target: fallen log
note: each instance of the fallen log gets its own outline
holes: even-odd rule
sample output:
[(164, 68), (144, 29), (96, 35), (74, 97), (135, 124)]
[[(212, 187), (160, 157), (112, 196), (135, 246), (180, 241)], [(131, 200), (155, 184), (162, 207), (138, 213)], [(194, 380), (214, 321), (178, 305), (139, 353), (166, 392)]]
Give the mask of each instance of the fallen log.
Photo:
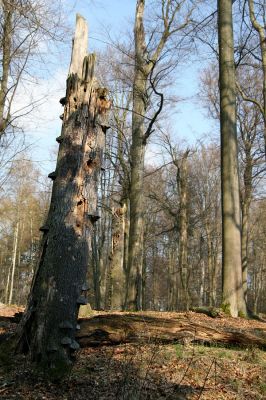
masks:
[(137, 313), (139, 314), (109, 314), (99, 315), (86, 319), (79, 320), (80, 329), (77, 333), (76, 337), (81, 347), (86, 347), (102, 345), (112, 345), (124, 343), (146, 343), (151, 342), (166, 343), (177, 342), (185, 344), (194, 343), (204, 343), (212, 345), (217, 344), (245, 346), (255, 346), (266, 350), (266, 325), (259, 329), (249, 329), (245, 330), (235, 327), (225, 326), (217, 327), (211, 326), (211, 318), (206, 318), (203, 323), (194, 322), (192, 317), (188, 318), (184, 315), (173, 318), (158, 316), (151, 316)]

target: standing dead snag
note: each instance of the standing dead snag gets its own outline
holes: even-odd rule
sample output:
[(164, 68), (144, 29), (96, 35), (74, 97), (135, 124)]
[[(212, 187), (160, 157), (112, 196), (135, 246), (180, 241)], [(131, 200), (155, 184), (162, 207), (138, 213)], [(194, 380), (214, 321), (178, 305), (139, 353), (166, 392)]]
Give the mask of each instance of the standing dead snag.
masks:
[(107, 116), (110, 103), (107, 98), (107, 89), (99, 88), (94, 75), (95, 54), (87, 54), (88, 27), (85, 20), (78, 15), (65, 97), (59, 101), (64, 107), (62, 131), (61, 136), (56, 140), (60, 143), (56, 170), (48, 176), (54, 181), (50, 208), (45, 226), (41, 228), (43, 236), (39, 265), (34, 278), (27, 308), (19, 328), (17, 351), (30, 352), (33, 360), (37, 362), (55, 378), (59, 378), (67, 372), (72, 363), (72, 353), (80, 347), (75, 340), (76, 324), (79, 306), (86, 303), (86, 276), (91, 237), (95, 222), (99, 218), (97, 210), (97, 189), (100, 173), (107, 120)]

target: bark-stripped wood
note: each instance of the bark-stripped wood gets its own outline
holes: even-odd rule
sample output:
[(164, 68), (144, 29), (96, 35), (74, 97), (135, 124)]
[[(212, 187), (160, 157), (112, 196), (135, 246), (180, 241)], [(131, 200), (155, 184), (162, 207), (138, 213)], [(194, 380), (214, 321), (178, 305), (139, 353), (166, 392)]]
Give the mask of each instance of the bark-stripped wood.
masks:
[(207, 319), (205, 324), (194, 322), (193, 317), (187, 318), (184, 314), (173, 317), (154, 316), (138, 314), (111, 314), (107, 315), (100, 315), (87, 319), (80, 320), (80, 329), (77, 334), (77, 340), (82, 347), (102, 345), (113, 345), (121, 343), (155, 342), (164, 343), (179, 342), (185, 344), (193, 343), (220, 344), (247, 346), (257, 346), (266, 350), (266, 324), (264, 329), (260, 329), (259, 335), (256, 329), (247, 333), (240, 329), (221, 327), (217, 328), (210, 325)]
[(100, 88), (94, 74), (95, 54), (87, 54), (87, 25), (85, 20), (78, 15), (65, 99), (61, 103), (64, 107), (62, 131), (59, 142), (60, 144), (57, 162), (56, 171), (52, 174), (53, 180), (53, 187), (50, 208), (45, 226), (47, 228), (42, 227), (43, 237), (39, 265), (34, 278), (27, 308), (19, 328), (17, 350), (29, 352), (34, 360), (42, 364), (54, 377), (59, 377), (65, 374), (72, 362), (71, 357), (74, 351), (79, 347), (75, 340), (77, 316), (80, 304), (86, 304), (86, 276), (91, 237), (95, 223), (99, 217), (97, 210), (97, 190), (101, 167), (102, 156), (105, 138), (106, 122), (102, 123), (106, 118), (110, 104), (107, 98), (107, 89)]

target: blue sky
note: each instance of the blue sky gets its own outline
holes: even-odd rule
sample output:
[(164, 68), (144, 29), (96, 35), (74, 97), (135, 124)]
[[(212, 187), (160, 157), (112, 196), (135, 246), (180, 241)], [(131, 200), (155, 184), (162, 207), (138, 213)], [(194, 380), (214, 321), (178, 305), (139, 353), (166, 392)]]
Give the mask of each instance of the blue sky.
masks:
[[(64, 94), (71, 49), (71, 39), (69, 45), (65, 46), (53, 68), (53, 72), (40, 81), (37, 90), (38, 94), (50, 90), (49, 101), (43, 101), (43, 105), (35, 111), (26, 123), (25, 131), (31, 132), (27, 140), (34, 143), (31, 152), (33, 159), (38, 162), (39, 167), (45, 174), (53, 170), (56, 158), (57, 147), (55, 139), (61, 132), (61, 120), (59, 119), (62, 109), (58, 101)], [(80, 13), (87, 19), (89, 26), (89, 52), (96, 51), (102, 47), (108, 32), (113, 36), (121, 35), (123, 31), (130, 28), (130, 20), (134, 20), (135, 0), (80, 0), (74, 1), (68, 0), (70, 11), (68, 15), (69, 21), (74, 30), (76, 12)], [(176, 94), (186, 100), (178, 104), (177, 110), (172, 119), (172, 136), (178, 141), (185, 139), (190, 143), (195, 143), (197, 139), (201, 138), (213, 128), (210, 121), (204, 117), (204, 111), (196, 100), (196, 94), (198, 90), (198, 76), (203, 63), (192, 61), (190, 63), (180, 66), (177, 72), (177, 78), (175, 84)], [(37, 89), (33, 88), (33, 95)]]

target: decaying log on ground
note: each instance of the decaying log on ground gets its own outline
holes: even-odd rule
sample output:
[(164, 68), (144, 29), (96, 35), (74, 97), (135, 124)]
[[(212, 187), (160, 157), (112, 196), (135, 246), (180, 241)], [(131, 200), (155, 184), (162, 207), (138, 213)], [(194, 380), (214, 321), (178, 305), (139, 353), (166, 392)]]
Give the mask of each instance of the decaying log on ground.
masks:
[(248, 346), (256, 346), (266, 350), (266, 323), (265, 328), (257, 329), (245, 329), (245, 332), (239, 328), (229, 328), (228, 326), (212, 327), (207, 320), (202, 323), (194, 322), (192, 317), (186, 318), (185, 313), (175, 318), (169, 318), (150, 316), (139, 314), (108, 314), (104, 315), (100, 315), (87, 319), (80, 319), (80, 329), (77, 334), (77, 340), (82, 347), (102, 345), (112, 345), (122, 343), (154, 342), (163, 343), (179, 342), (184, 344), (195, 343), (218, 344)]

